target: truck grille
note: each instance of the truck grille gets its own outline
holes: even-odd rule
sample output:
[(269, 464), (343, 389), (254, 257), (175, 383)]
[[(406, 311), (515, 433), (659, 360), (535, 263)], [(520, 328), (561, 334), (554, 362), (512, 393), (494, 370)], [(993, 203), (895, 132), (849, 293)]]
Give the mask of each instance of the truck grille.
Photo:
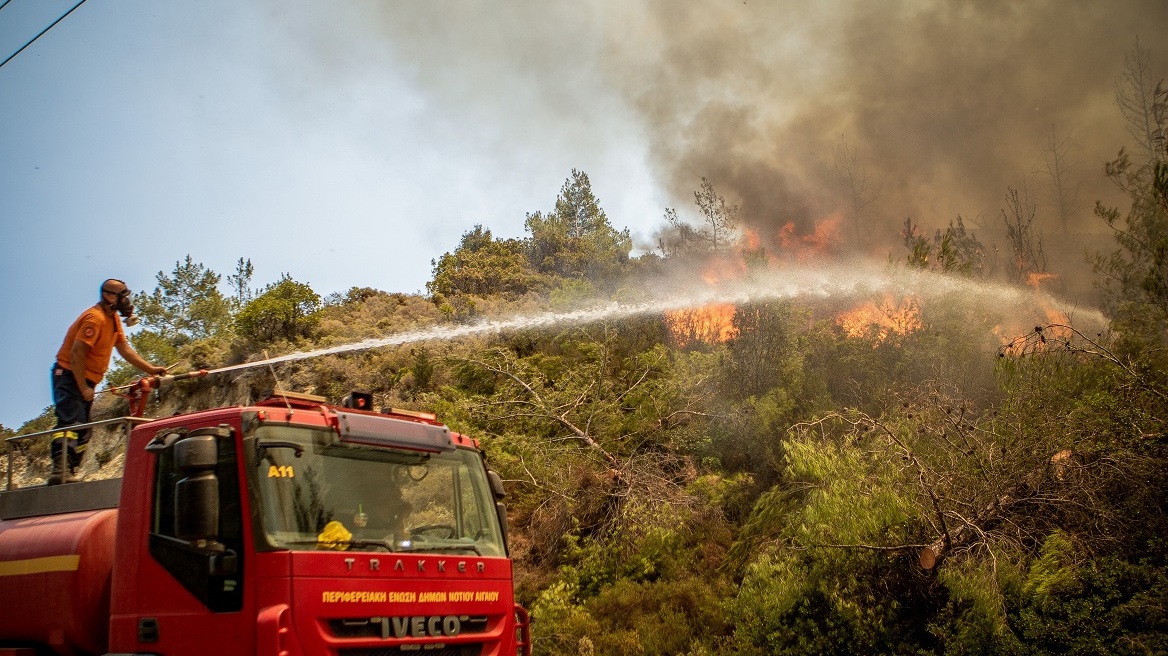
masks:
[(483, 644), (474, 643), (474, 644), (447, 645), (436, 649), (427, 649), (420, 645), (410, 645), (401, 647), (340, 649), (337, 656), (403, 656), (407, 655), (414, 656), (481, 656), (483, 649)]
[[(377, 618), (354, 618), (332, 619), (328, 621), (329, 632), (335, 638), (383, 638), (383, 618)], [(458, 635), (462, 636), (485, 633), (488, 628), (488, 616), (462, 616), (458, 618), (460, 627)], [(426, 651), (427, 655), (433, 654), (437, 656), (436, 652)]]

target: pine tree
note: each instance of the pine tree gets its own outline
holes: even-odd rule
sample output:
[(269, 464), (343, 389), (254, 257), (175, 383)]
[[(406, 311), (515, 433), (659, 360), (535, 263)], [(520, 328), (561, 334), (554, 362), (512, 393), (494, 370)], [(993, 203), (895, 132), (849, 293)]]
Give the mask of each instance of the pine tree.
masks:
[(594, 282), (610, 281), (627, 261), (632, 244), (628, 229), (617, 232), (612, 226), (592, 191), (587, 173), (573, 169), (570, 177), (566, 180), (556, 201), (554, 210), (547, 214), (537, 212), (527, 216), (525, 227), (531, 235), (528, 254), (532, 266), (540, 272), (570, 278), (584, 278)]

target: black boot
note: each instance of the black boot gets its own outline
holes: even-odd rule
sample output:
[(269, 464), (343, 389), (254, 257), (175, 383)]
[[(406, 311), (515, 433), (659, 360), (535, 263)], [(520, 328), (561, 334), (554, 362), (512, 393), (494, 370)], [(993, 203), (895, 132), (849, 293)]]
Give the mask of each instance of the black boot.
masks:
[(58, 458), (52, 458), (52, 468), (46, 483), (48, 485), (59, 485), (65, 481), (65, 476), (62, 467), (62, 465)]
[(71, 469), (69, 473), (65, 473), (61, 471), (59, 463), (55, 463), (53, 469), (48, 476), (46, 484), (51, 486), (66, 483), (71, 483), (79, 481), (81, 479), (74, 475)]
[[(75, 440), (76, 433), (72, 431), (61, 431), (53, 435), (53, 447), (60, 445), (58, 449), (51, 449), (51, 470), (46, 482), (47, 485), (58, 485), (64, 483), (75, 482), (79, 479), (73, 475), (74, 469), (71, 462), (68, 468), (68, 474), (62, 461), (61, 449), (67, 449), (70, 444), (70, 440)], [(68, 453), (66, 457), (73, 455)]]

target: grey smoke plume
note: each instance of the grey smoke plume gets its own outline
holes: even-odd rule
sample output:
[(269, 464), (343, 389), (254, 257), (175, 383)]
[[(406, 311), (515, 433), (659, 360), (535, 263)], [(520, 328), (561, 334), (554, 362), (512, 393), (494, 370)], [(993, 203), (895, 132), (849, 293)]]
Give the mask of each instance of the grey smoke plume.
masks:
[[(1047, 178), (1039, 173), (1050, 137), (1069, 146), (1063, 154), (1079, 199), (1068, 227), (1073, 232), (1105, 231), (1089, 209), (1097, 198), (1116, 204), (1121, 200), (1101, 174), (1102, 164), (1131, 142), (1114, 102), (1114, 84), (1137, 37), (1151, 54), (1151, 69), (1157, 78), (1168, 76), (1168, 49), (1157, 38), (1168, 33), (1168, 3), (1158, 0), (1103, 2), (1090, 0), (806, 1), (710, 0), (623, 2), (612, 0), (482, 3), (463, 1), (371, 4), (370, 23), (437, 103), (466, 108), (468, 120), (479, 121), (505, 153), (507, 142), (543, 143), (552, 148), (597, 148), (614, 125), (643, 134), (655, 175), (682, 214), (694, 215), (693, 194), (704, 175), (729, 202), (740, 206), (742, 220), (767, 240), (789, 222), (803, 234), (831, 215), (855, 222), (853, 236), (893, 243), (906, 216), (928, 228), (945, 226), (960, 213), (983, 234), (999, 230), (1007, 187), (1025, 188), (1047, 235), (1060, 230)], [(868, 185), (857, 195), (843, 179), (848, 172)]]

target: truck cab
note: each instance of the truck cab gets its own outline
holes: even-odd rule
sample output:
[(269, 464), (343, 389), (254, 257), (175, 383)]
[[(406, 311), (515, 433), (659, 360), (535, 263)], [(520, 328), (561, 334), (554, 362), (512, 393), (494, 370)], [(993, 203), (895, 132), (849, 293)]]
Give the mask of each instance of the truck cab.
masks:
[[(370, 656), (387, 654), (478, 655), (529, 653), (526, 612), (514, 602), (501, 479), (487, 468), (477, 441), (449, 430), (432, 415), (404, 411), (372, 412), (364, 395), (352, 395), (346, 407), (329, 405), (323, 399), (283, 393), (251, 406), (223, 408), (152, 420), (132, 427), (114, 527), (108, 581), (107, 636), (82, 636), (105, 651), (124, 654), (328, 654)], [(19, 540), (36, 541), (48, 529), (42, 516), (0, 521), (0, 546)], [(47, 622), (45, 643), (63, 653), (88, 651), (81, 639), (63, 640), (69, 629)], [(57, 515), (83, 525), (104, 510)], [(77, 564), (77, 576), (100, 563), (93, 557)], [(0, 577), (0, 597), (14, 592), (3, 589), (20, 577)], [(0, 625), (0, 646), (8, 632)]]

